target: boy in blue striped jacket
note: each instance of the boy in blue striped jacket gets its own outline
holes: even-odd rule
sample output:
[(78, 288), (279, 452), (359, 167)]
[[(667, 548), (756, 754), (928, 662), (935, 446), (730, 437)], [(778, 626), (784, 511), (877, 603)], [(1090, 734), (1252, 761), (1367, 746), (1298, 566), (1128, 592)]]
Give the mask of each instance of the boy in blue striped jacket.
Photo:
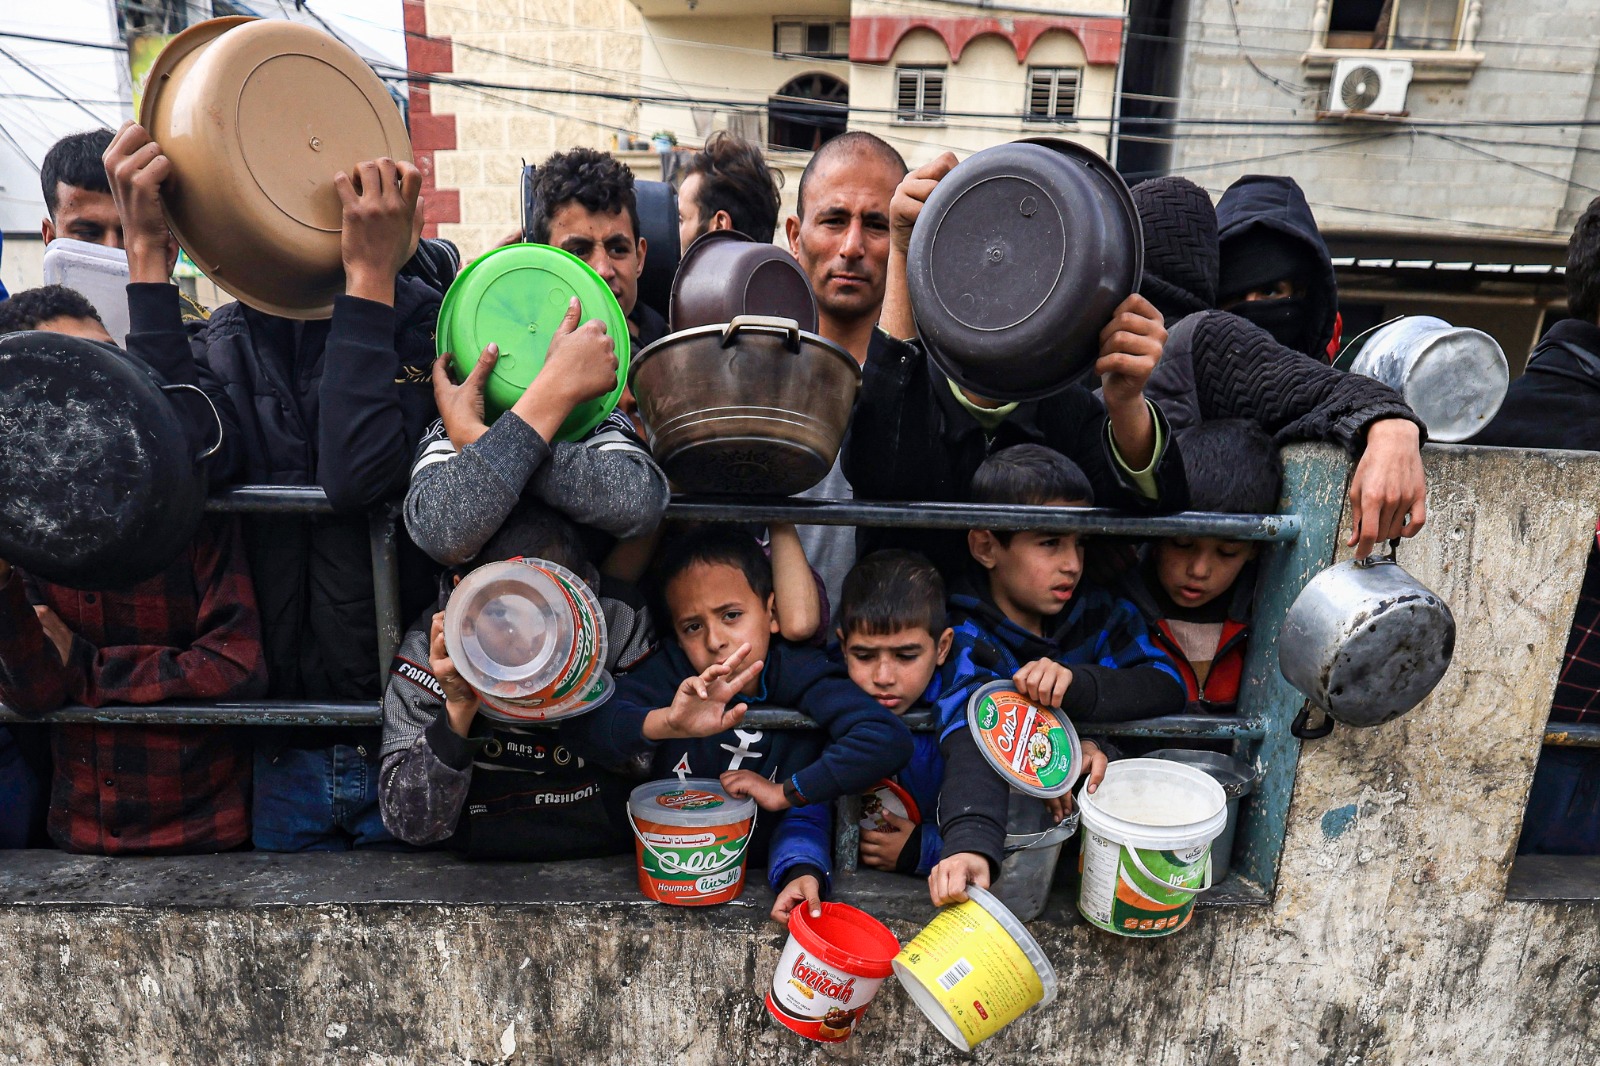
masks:
[[(954, 644), (941, 673), (937, 706), (946, 771), (939, 803), (939, 827), (944, 839), (943, 857), (930, 875), (930, 894), (936, 904), (965, 900), (968, 883), (987, 888), (998, 875), (1003, 854), (1009, 786), (984, 763), (966, 724), (967, 701), (978, 688), (992, 680), (1011, 680), (1021, 694), (1045, 707), (1059, 708), (1078, 725), (1137, 719), (1181, 712), (1186, 691), (1175, 670), (1153, 643), (1141, 614), (1132, 604), (1096, 584), (1083, 581), (1084, 538), (1076, 534), (970, 530), (967, 543), (974, 565), (954, 586), (950, 602)], [(1088, 506), (1093, 492), (1080, 467), (1053, 449), (1030, 444), (1004, 449), (988, 457), (974, 475), (970, 496), (974, 503), (1055, 506)]]

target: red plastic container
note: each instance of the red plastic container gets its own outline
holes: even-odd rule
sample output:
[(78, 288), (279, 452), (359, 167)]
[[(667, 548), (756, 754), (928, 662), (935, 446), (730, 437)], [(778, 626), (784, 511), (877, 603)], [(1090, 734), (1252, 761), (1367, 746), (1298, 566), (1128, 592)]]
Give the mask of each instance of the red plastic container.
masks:
[(859, 909), (840, 903), (822, 903), (820, 917), (811, 917), (809, 905), (802, 903), (790, 913), (789, 936), (766, 999), (768, 1011), (783, 1025), (806, 1038), (823, 1042), (839, 1042), (848, 1038), (884, 979), (889, 976), (900, 946), (894, 934), (879, 921)]

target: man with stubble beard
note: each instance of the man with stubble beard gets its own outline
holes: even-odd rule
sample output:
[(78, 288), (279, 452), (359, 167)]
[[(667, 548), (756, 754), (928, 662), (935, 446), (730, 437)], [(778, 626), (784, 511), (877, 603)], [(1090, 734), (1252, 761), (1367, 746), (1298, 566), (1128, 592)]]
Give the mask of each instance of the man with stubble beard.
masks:
[[(908, 169), (900, 154), (880, 138), (864, 132), (847, 132), (825, 143), (814, 155), (801, 176), (797, 197), (797, 213), (784, 223), (790, 248), (809, 277), (819, 306), (819, 335), (841, 346), (863, 365), (883, 302), (890, 245), (890, 201)], [(831, 606), (837, 607), (842, 582), (855, 560), (855, 531), (852, 527), (798, 526), (798, 531), (809, 561), (823, 577)], [(800, 495), (807, 498), (850, 499), (852, 490), (836, 462), (822, 482)]]

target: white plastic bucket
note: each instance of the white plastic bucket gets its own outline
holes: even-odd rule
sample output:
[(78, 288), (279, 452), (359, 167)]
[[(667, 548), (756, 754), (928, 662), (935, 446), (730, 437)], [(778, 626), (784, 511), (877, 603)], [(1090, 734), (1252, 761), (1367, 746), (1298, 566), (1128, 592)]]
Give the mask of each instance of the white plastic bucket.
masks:
[(1128, 937), (1167, 936), (1188, 924), (1196, 896), (1212, 885), (1211, 843), (1225, 828), (1227, 799), (1223, 788), (1205, 772), (1181, 763), (1150, 759), (1129, 759), (1111, 763), (1096, 793), (1080, 790), (1077, 798), (1083, 829), (1078, 909), (1088, 922), (1104, 930)]
[(1509, 386), (1509, 371), (1504, 353), (1493, 337), (1474, 329), (1453, 326), (1432, 316), (1406, 316), (1382, 326), (1365, 339), (1349, 370), (1384, 382), (1396, 390), (1427, 425), (1429, 438), (1439, 443), (1466, 440), (1487, 425), (1500, 408)]

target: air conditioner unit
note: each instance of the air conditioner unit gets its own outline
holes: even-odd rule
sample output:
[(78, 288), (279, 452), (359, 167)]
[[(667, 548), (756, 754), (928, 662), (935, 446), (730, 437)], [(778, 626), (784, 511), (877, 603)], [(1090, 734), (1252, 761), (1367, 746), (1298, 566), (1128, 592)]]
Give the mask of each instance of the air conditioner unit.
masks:
[(1405, 113), (1406, 94), (1413, 75), (1413, 63), (1407, 60), (1362, 57), (1340, 59), (1335, 63), (1330, 83), (1327, 113), (1369, 114), (1376, 115)]

